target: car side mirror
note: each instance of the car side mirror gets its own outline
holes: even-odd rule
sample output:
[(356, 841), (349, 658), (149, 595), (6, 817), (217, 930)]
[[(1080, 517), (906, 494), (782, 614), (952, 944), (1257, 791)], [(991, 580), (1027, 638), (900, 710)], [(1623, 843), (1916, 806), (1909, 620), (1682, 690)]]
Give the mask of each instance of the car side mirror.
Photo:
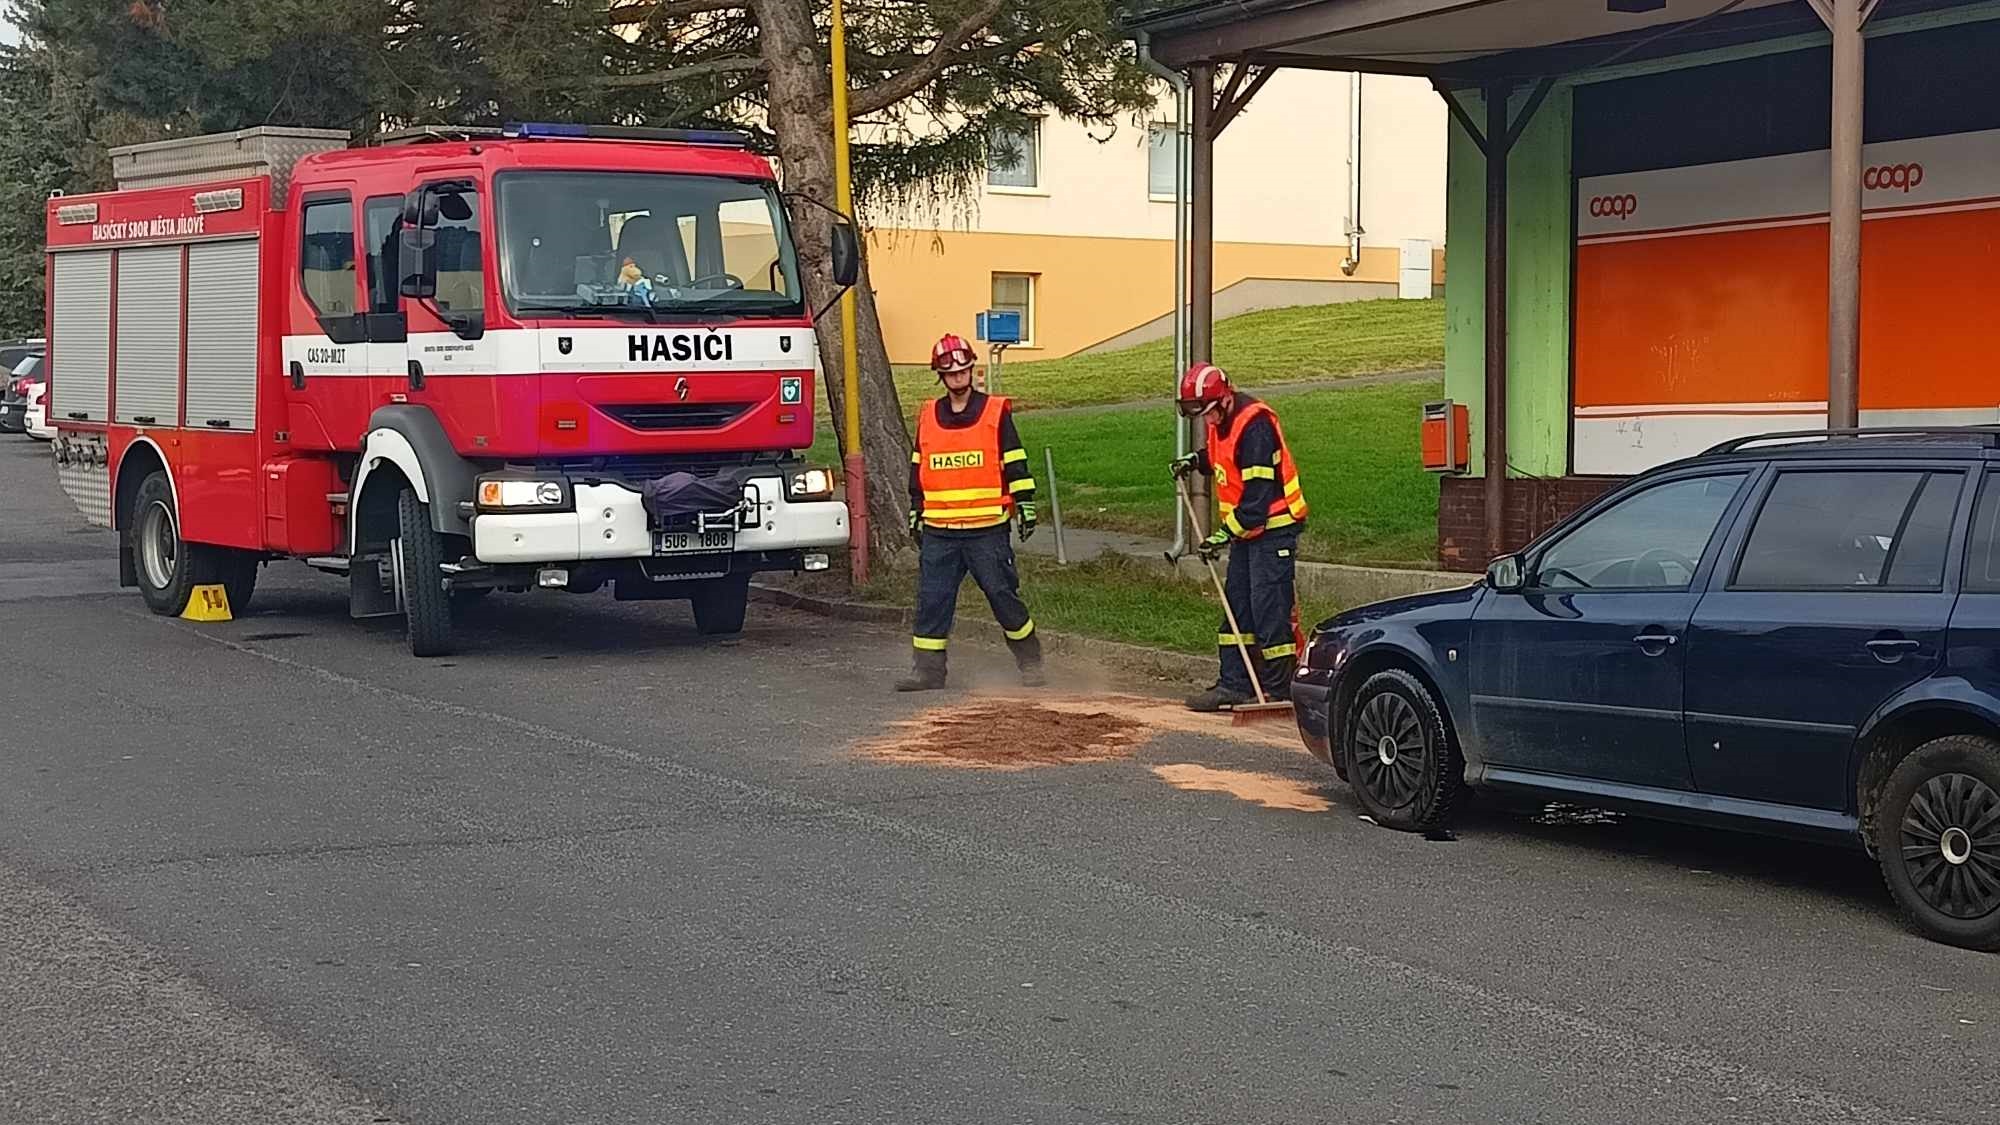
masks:
[(843, 288), (854, 286), (859, 278), (859, 251), (858, 240), (854, 226), (845, 222), (834, 223), (831, 229), (830, 243), (832, 276), (836, 285)]
[(1492, 589), (1502, 592), (1513, 592), (1521, 590), (1525, 584), (1524, 569), (1521, 557), (1515, 554), (1501, 555), (1492, 560), (1486, 570), (1486, 582)]

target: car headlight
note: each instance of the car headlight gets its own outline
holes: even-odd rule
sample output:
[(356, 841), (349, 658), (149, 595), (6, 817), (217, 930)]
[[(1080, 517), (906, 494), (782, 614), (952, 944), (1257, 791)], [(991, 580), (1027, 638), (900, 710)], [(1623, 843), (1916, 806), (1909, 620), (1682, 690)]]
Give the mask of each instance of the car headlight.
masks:
[(790, 476), (788, 486), (788, 498), (792, 500), (824, 500), (832, 497), (836, 484), (836, 475), (832, 470), (816, 468), (794, 473)]
[(526, 478), (484, 477), (478, 481), (476, 496), (478, 508), (489, 510), (561, 510), (570, 507), (570, 495), (567, 485), (559, 480)]

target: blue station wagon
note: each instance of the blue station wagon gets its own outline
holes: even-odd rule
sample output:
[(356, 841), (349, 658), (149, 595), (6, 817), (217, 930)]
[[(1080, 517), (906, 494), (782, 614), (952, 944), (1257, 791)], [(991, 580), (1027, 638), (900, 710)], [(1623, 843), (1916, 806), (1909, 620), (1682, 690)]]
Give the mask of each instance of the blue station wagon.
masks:
[(1463, 786), (1487, 787), (1670, 818), (1861, 845), (1878, 858), (1893, 896), (1915, 928), (1936, 939), (1976, 949), (2000, 949), (2000, 426), (1941, 429), (1832, 431), (1741, 439), (1632, 479), (1513, 554), (1493, 560), (1482, 583), (1355, 608), (1318, 626), (1292, 685), (1302, 740), (1351, 784), (1361, 806), (1380, 824), (1419, 832), (1443, 827)]

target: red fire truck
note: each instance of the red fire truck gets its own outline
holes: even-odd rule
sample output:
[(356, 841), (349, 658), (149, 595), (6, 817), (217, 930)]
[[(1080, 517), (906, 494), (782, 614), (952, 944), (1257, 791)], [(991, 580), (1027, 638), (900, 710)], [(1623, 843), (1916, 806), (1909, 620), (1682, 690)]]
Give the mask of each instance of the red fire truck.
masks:
[[(353, 149), (340, 131), (264, 128), (115, 150), (118, 191), (50, 199), (47, 212), (49, 402), (60, 482), (90, 520), (120, 531), (122, 577), (159, 614), (181, 614), (196, 586), (221, 585), (240, 613), (266, 560), (289, 556), (347, 578), (354, 617), (403, 615), (414, 654), (449, 652), (455, 606), (494, 589), (612, 590), (619, 600), (689, 598), (702, 633), (740, 630), (751, 572), (823, 568), (849, 531), (832, 473), (801, 462), (813, 439), (816, 341), (774, 171), (735, 134), (581, 126), (517, 126), (503, 130), (413, 130)], [(837, 223), (831, 246), (837, 283), (852, 284), (857, 259), (853, 227)]]

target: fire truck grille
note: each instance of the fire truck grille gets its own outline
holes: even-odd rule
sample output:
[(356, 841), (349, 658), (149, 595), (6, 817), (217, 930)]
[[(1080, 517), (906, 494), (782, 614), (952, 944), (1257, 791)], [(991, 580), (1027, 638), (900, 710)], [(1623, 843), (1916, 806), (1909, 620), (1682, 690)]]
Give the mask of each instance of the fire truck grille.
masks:
[(664, 403), (660, 404), (632, 404), (600, 405), (598, 409), (632, 429), (648, 431), (714, 429), (726, 426), (751, 408), (751, 403)]

